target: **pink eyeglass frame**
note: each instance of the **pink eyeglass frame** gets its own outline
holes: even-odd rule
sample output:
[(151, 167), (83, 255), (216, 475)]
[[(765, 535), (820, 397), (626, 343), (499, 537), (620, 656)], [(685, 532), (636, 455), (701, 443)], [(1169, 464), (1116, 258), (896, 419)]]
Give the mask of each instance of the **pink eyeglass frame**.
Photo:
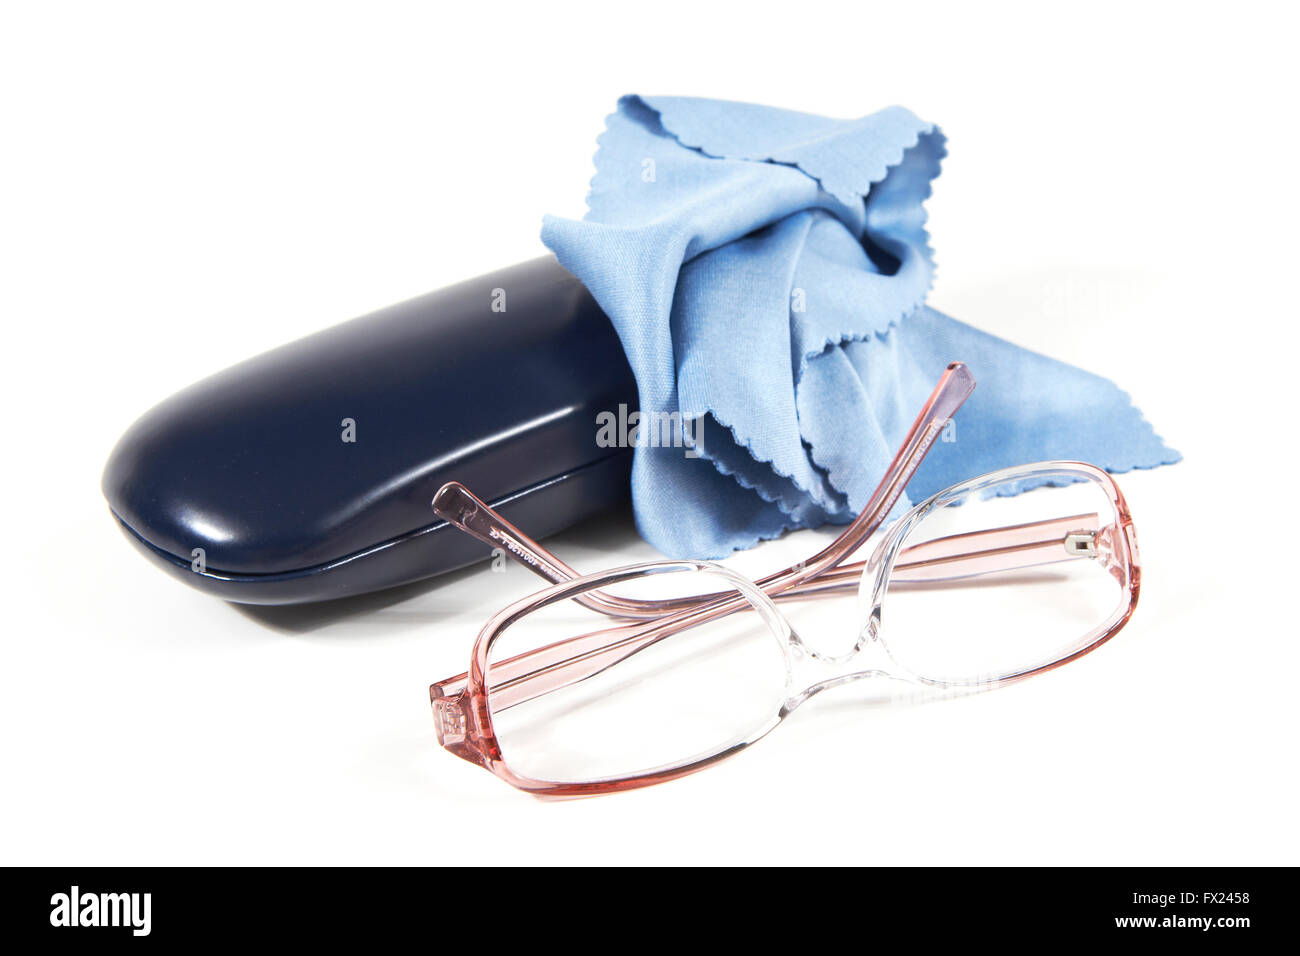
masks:
[[(514, 773), (504, 758), (492, 725), (487, 678), (492, 644), (515, 620), (540, 608), (570, 598), (592, 610), (627, 623), (562, 641), (492, 664), (493, 693), (515, 704), (591, 676), (655, 641), (741, 608), (776, 617), (768, 625), (792, 633), (770, 601), (834, 595), (858, 588), (868, 561), (841, 563), (878, 530), (942, 429), (976, 386), (964, 363), (949, 364), (863, 511), (832, 543), (808, 560), (754, 581), (706, 561), (654, 562), (582, 576), (455, 481), (442, 486), (432, 502), (437, 514), (490, 546), (500, 548), (553, 586), (508, 605), (487, 621), (475, 641), (469, 671), (430, 685), (430, 696), (439, 742), (446, 750), (483, 767), (518, 789), (542, 795), (569, 796), (594, 795), (653, 785), (699, 771), (747, 747), (769, 731), (693, 762), (654, 772), (588, 782), (541, 781)], [(1095, 515), (1081, 515), (954, 535), (899, 549), (907, 521), (927, 507), (924, 501), (903, 519), (876, 551), (893, 548), (890, 583), (952, 579), (1060, 560), (1062, 532), (1090, 531), (1104, 533)], [(1086, 637), (1079, 651), (1037, 667), (978, 683), (995, 687), (1054, 669), (1098, 648), (1123, 628), (1136, 608), (1140, 589), (1140, 565), (1133, 519), (1122, 493), (1108, 473), (1081, 462), (1054, 462), (1028, 468), (1064, 468), (1090, 476), (1110, 499), (1117, 517), (1109, 543), (1112, 574), (1126, 587), (1127, 602), (1111, 620)], [(646, 601), (611, 595), (589, 586), (599, 583), (609, 586), (653, 571), (706, 570), (730, 580), (736, 591), (665, 601)], [(961, 488), (1019, 470), (1011, 469), (953, 487)], [(928, 500), (934, 502), (953, 490), (949, 488)]]

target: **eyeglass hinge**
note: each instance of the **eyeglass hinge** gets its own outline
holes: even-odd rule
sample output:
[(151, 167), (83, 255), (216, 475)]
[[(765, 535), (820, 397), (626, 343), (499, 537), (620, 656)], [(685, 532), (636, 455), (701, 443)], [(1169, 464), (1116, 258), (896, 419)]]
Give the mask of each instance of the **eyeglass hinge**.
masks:
[(1076, 531), (1066, 535), (1063, 542), (1065, 552), (1071, 556), (1093, 557), (1097, 554), (1096, 541), (1096, 532), (1088, 531)]
[(467, 729), (465, 715), (459, 704), (459, 700), (455, 698), (444, 698), (434, 701), (435, 726), (440, 742), (445, 745), (459, 742), (465, 738)]

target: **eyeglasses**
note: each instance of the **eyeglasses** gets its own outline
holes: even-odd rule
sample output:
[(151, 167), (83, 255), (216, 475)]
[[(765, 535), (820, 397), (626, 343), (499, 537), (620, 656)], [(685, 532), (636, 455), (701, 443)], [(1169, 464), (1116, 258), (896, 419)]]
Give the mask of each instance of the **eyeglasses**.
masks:
[[(976, 385), (967, 367), (955, 362), (946, 370), (865, 509), (831, 544), (804, 562), (754, 581), (710, 561), (657, 561), (581, 576), (456, 482), (441, 487), (432, 504), (436, 514), (530, 568), (552, 585), (499, 611), (479, 632), (468, 671), (429, 688), (440, 745), (523, 790), (559, 796), (596, 794), (650, 785), (700, 770), (755, 743), (804, 702), (823, 690), (868, 676), (884, 676), (926, 687), (979, 688), (1003, 684), (1054, 668), (1099, 647), (1121, 629), (1134, 611), (1139, 593), (1139, 559), (1133, 522), (1122, 494), (1109, 475), (1088, 463), (1053, 461), (1006, 469), (946, 489), (909, 509), (884, 532), (869, 559), (846, 561), (881, 527), (934, 441)], [(832, 599), (858, 592), (857, 614)]]

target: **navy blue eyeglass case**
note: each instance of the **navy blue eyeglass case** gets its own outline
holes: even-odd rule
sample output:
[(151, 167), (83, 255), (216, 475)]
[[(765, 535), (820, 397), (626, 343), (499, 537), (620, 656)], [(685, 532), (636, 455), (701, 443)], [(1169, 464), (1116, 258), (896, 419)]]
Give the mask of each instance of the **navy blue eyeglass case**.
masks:
[(432, 515), (430, 500), (444, 482), (458, 479), (535, 537), (551, 534), (628, 498), (632, 449), (597, 447), (597, 413), (637, 404), (636, 383), (613, 328), (584, 286), (549, 256), (480, 277), (330, 328), (227, 369), (165, 400), (134, 423), (114, 448), (103, 474), (102, 491), (127, 537), (155, 564), (198, 589), (241, 604), (288, 604), (344, 597), (407, 583), (465, 566), (488, 555), (488, 548)]

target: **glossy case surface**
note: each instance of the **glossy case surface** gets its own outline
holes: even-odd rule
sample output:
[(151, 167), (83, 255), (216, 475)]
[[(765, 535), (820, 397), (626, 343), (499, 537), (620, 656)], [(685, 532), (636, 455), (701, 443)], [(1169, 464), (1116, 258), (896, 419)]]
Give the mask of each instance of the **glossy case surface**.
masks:
[(462, 481), (538, 538), (628, 499), (631, 449), (597, 447), (597, 413), (637, 405), (635, 381), (613, 328), (584, 287), (549, 256), (452, 286), (334, 327), (250, 359), (187, 388), (151, 409), (125, 433), (108, 459), (102, 490), (128, 538), (154, 563), (200, 590), (242, 603), (281, 604), (332, 599), (398, 585), (452, 570), (488, 556), (490, 549), (434, 516), (429, 502), (445, 481)]

